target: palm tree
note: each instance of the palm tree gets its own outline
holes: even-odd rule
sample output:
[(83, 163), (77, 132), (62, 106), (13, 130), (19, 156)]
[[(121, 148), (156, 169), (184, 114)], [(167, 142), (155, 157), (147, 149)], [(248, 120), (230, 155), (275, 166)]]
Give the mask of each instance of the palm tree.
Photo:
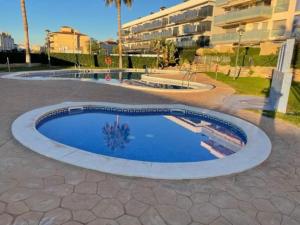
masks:
[(30, 67), (31, 63), (30, 48), (29, 38), (28, 25), (26, 9), (25, 0), (21, 0), (21, 7), (23, 23), (24, 31), (24, 37), (25, 35), (24, 41), (26, 42), (24, 42), (26, 53), (26, 62)]
[[(106, 5), (110, 5), (114, 3), (116, 4), (118, 16), (118, 45), (119, 63), (119, 68), (121, 69), (123, 68), (122, 53), (122, 37), (121, 20), (121, 6), (122, 0), (104, 0), (106, 4)], [(133, 0), (123, 0), (123, 2), (126, 6), (131, 7)]]

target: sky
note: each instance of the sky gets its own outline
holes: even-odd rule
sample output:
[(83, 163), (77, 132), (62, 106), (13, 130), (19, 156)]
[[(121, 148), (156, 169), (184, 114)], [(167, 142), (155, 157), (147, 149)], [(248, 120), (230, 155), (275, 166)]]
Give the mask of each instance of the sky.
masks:
[[(45, 30), (58, 31), (61, 26), (71, 26), (83, 33), (84, 33), (98, 40), (106, 40), (109, 38), (116, 38), (117, 28), (117, 13), (115, 5), (109, 7), (105, 6), (104, 0), (26, 0), (27, 13), (28, 19), (31, 44), (43, 44), (45, 37)], [(0, 16), (0, 32), (6, 32), (10, 33), (18, 44), (23, 43), (23, 29), (20, 5), (20, 0), (0, 0), (0, 7), (1, 11)], [(149, 13), (158, 11), (161, 6), (169, 7), (182, 2), (182, 0), (134, 0), (132, 8), (122, 7), (122, 23), (130, 21), (149, 14)]]

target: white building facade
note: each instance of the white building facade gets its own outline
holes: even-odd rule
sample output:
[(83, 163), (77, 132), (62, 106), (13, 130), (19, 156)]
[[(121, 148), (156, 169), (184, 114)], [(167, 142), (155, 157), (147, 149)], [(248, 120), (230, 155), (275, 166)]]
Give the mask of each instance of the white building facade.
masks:
[(179, 4), (169, 8), (161, 8), (160, 11), (127, 23), (122, 25), (123, 40), (125, 51), (130, 52), (137, 51), (144, 52), (150, 49), (150, 44), (152, 40), (159, 39), (164, 39), (173, 41), (178, 47), (208, 47), (210, 44), (210, 39), (212, 27), (213, 11), (215, 0), (191, 0), (186, 2)]
[(0, 34), (0, 51), (10, 51), (16, 48), (14, 41), (14, 40), (10, 34), (3, 32), (1, 33)]

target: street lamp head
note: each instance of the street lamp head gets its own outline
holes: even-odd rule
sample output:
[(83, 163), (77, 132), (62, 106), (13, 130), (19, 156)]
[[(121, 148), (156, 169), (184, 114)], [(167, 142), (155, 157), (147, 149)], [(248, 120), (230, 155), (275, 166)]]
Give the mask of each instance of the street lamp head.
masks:
[(241, 36), (245, 33), (245, 29), (244, 29), (240, 27), (239, 26), (236, 30), (237, 34), (238, 32), (240, 36), (241, 34)]

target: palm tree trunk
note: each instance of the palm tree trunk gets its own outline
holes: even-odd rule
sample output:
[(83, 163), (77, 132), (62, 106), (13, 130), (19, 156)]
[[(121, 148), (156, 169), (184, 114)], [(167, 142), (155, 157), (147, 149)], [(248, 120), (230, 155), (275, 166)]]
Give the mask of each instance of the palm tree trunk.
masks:
[(25, 0), (21, 0), (21, 7), (23, 23), (24, 31), (24, 42), (26, 53), (26, 64), (28, 64), (28, 66), (31, 66), (31, 62), (30, 49), (29, 37), (28, 26), (27, 16), (26, 9)]
[(123, 68), (122, 53), (123, 52), (122, 49), (122, 41), (121, 24), (121, 0), (117, 0), (117, 5), (118, 21), (118, 33), (119, 41), (118, 45), (119, 53), (119, 68), (121, 69)]

